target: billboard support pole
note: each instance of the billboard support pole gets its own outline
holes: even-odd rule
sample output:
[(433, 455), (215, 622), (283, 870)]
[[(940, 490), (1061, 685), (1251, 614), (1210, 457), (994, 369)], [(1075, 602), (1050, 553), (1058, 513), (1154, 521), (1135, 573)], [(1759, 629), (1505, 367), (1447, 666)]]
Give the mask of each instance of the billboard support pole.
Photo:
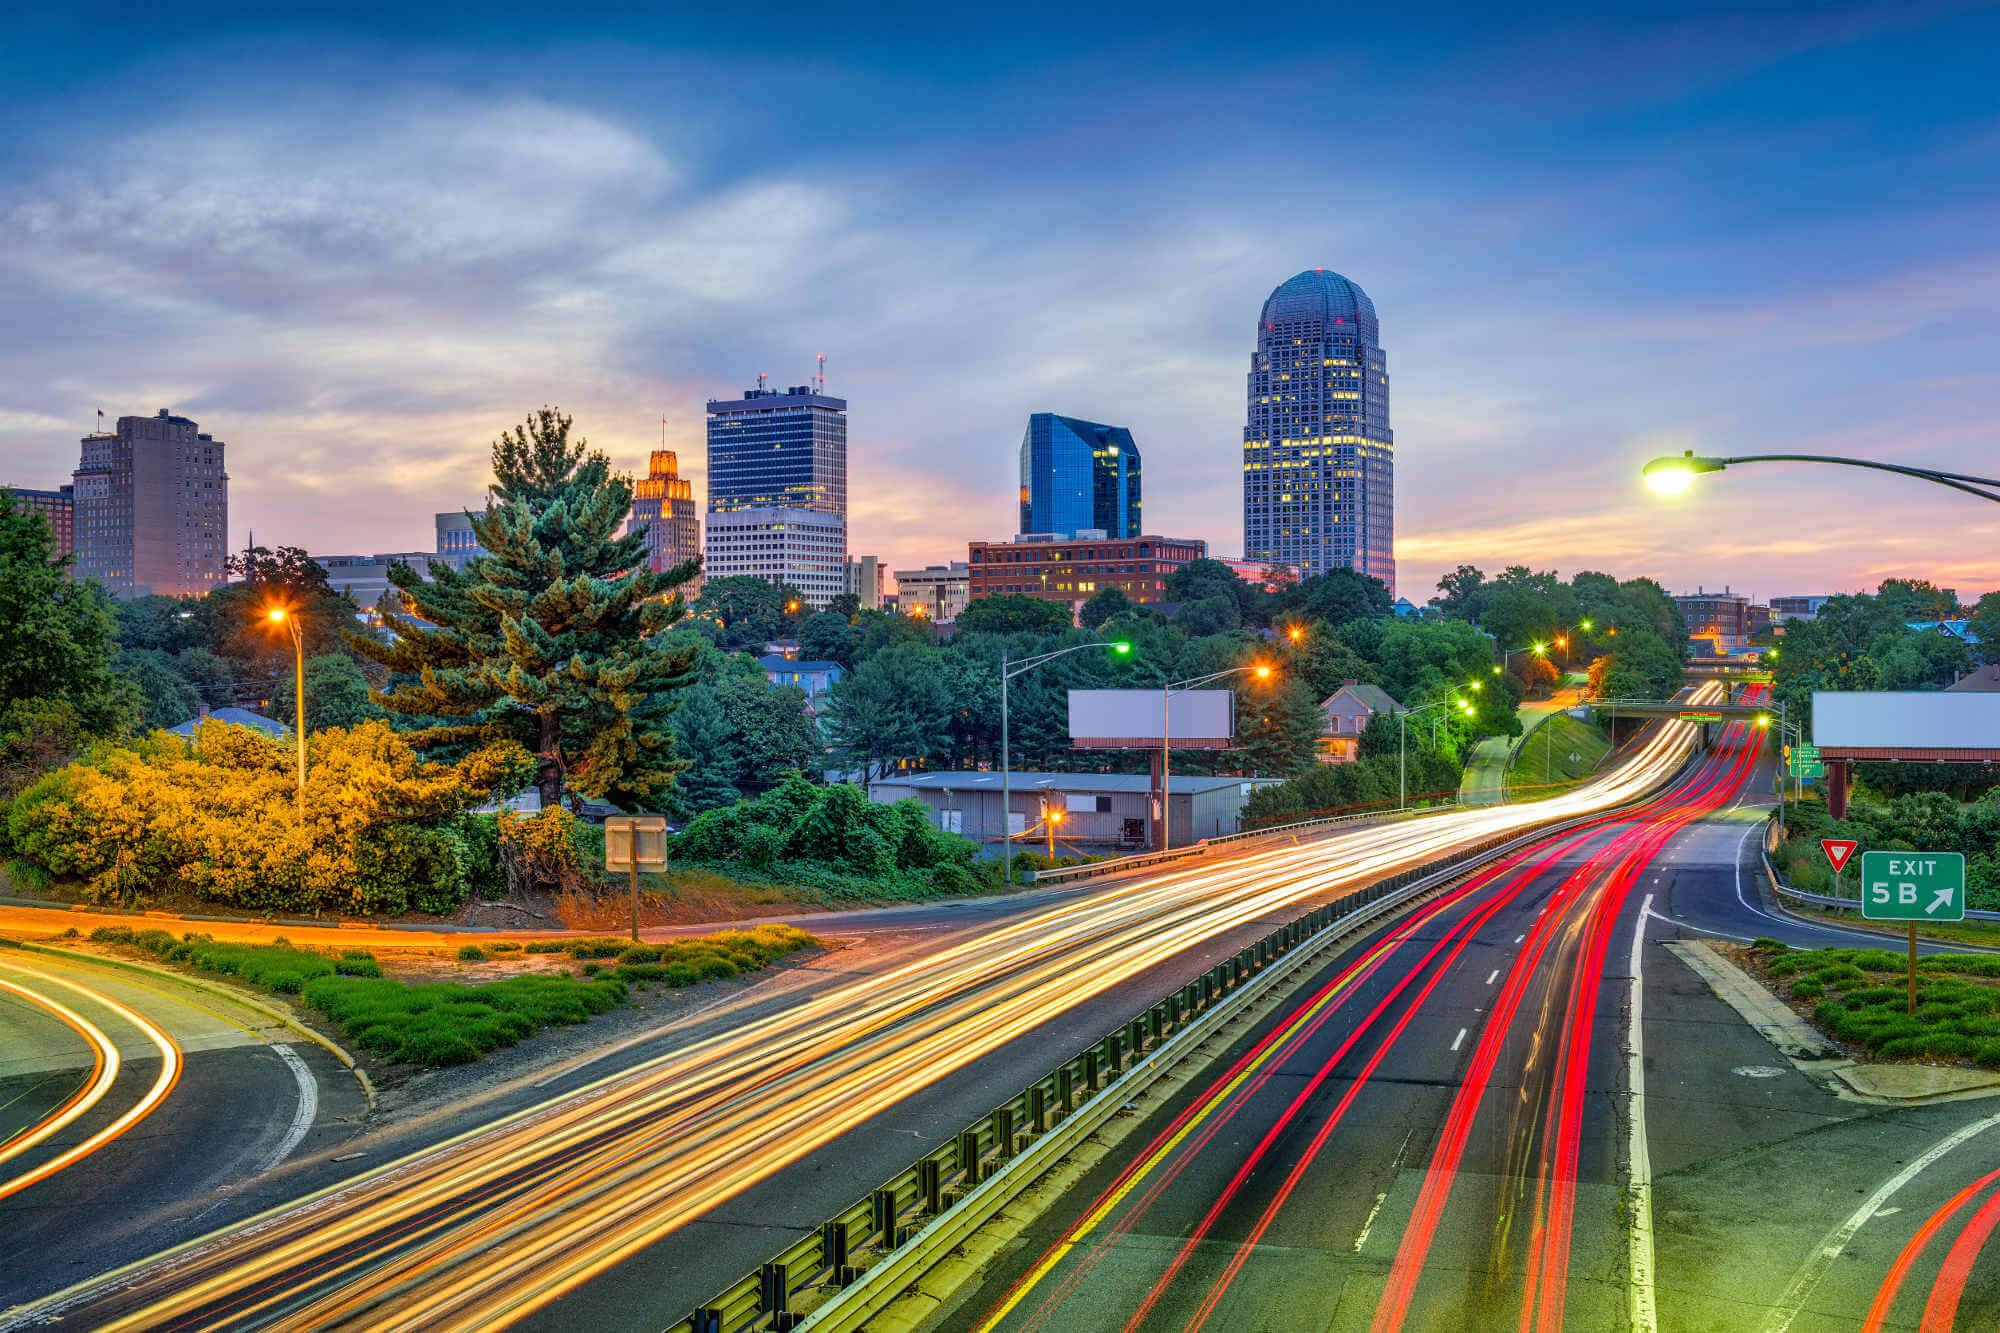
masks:
[(1003, 827), (1003, 882), (1012, 887), (1013, 871), (1011, 856), (1011, 779), (1009, 731), (1008, 684), (1010, 679), (1008, 651), (1003, 647), (1001, 667), (1002, 683), (1001, 718), (1001, 750), (1003, 789), (1001, 820)]

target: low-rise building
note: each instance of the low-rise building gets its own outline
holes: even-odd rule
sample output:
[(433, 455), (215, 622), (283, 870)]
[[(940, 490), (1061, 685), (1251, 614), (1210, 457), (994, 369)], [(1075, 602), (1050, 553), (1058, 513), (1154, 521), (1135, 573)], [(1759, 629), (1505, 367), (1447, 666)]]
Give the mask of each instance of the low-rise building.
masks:
[(435, 513), (436, 557), (462, 572), (466, 561), (476, 556), (483, 556), (491, 554), (479, 542), (468, 513), (464, 511)]
[(1130, 538), (1062, 538), (1024, 533), (1009, 542), (970, 542), (968, 560), (971, 598), (1010, 593), (1027, 595), (1068, 604), (1072, 613), (1101, 589), (1116, 587), (1134, 602), (1149, 603), (1164, 601), (1166, 576), (1189, 562), (1207, 556), (1205, 541), (1154, 536)]
[(895, 576), (898, 588), (896, 603), (901, 613), (922, 616), (939, 623), (953, 622), (971, 599), (969, 562), (953, 561), (946, 564), (930, 565), (918, 570), (897, 570)]
[(1358, 757), (1358, 743), (1370, 720), (1379, 713), (1393, 717), (1405, 710), (1380, 686), (1349, 680), (1319, 705), (1323, 724), (1316, 754), (1321, 763), (1350, 762)]
[(846, 567), (846, 592), (856, 597), (861, 610), (883, 610), (887, 571), (878, 557), (872, 554), (849, 557)]
[[(1009, 823), (1017, 839), (1047, 841), (1046, 813), (1052, 810), (1058, 855), (1137, 848), (1146, 843), (1152, 796), (1149, 774), (1090, 774), (1018, 772), (1011, 775), (1007, 824), (1002, 821), (1002, 773), (982, 770), (896, 775), (869, 783), (869, 799), (882, 803), (914, 798), (929, 806), (940, 828), (974, 839), (988, 855), (998, 856)], [(1174, 847), (1186, 846), (1197, 840), (1240, 831), (1242, 809), (1253, 789), (1274, 784), (1279, 779), (1174, 775), (1169, 790)]]
[(1771, 618), (1775, 627), (1792, 620), (1813, 620), (1832, 595), (1797, 595), (1772, 597), (1769, 603)]
[(776, 653), (769, 653), (756, 661), (772, 685), (794, 685), (804, 690), (809, 701), (816, 701), (845, 675), (845, 669), (837, 662), (821, 660), (802, 661)]
[(367, 555), (328, 555), (311, 557), (326, 573), (329, 586), (336, 592), (344, 593), (363, 611), (374, 608), (382, 596), (392, 585), (389, 579), (390, 568), (396, 564), (406, 565), (419, 575), (428, 578), (428, 566), (439, 557), (429, 552), (404, 552)]
[(1674, 600), (1679, 608), (1690, 640), (1707, 640), (1714, 651), (1720, 653), (1746, 646), (1749, 636), (1749, 598), (1726, 588), (1713, 594), (1699, 587), (1696, 593), (1676, 595)]

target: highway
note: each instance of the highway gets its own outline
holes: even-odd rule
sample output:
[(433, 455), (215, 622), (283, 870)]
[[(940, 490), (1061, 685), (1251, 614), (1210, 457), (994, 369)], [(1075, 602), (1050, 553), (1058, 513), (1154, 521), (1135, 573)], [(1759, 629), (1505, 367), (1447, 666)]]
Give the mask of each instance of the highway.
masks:
[(1802, 944), (1861, 942), (1770, 913), (1742, 872), (1766, 810), (1744, 799), (1758, 790), (1760, 735), (1732, 727), (1719, 749), (1646, 809), (1547, 839), (1458, 885), (1323, 969), (1181, 1096), (1173, 1098), (968, 1289), (937, 1327), (968, 1330), (1155, 1329), (1855, 1329), (1875, 1310), (1883, 1328), (1991, 1327), (2000, 1309), (2000, 1263), (1975, 1263), (2000, 1214), (2000, 1132), (1995, 1099), (1895, 1107), (1861, 1104), (1782, 1058), (1666, 946), (1679, 938), (1776, 934)]
[[(112, 1282), (86, 1281), (0, 1319), (3, 1327), (54, 1317), (105, 1327), (347, 1327), (377, 1330), (543, 1326), (657, 1327), (778, 1247), (730, 1205), (803, 1226), (866, 1189), (849, 1184), (856, 1169), (879, 1177), (956, 1130), (963, 1113), (944, 1112), (891, 1138), (878, 1132), (892, 1111), (923, 1105), (946, 1080), (991, 1104), (990, 1056), (1006, 1050), (1046, 1066), (1071, 1052), (1072, 1023), (1097, 1000), (1191, 970), (1241, 932), (1264, 929), (1377, 876), (1513, 830), (1630, 800), (1682, 766), (1695, 729), (1668, 723), (1621, 767), (1587, 788), (1536, 805), (1453, 812), (1152, 875), (1048, 903), (880, 973), (832, 987), (373, 1171), (128, 1270)], [(838, 1197), (810, 1181), (837, 1157)], [(806, 1179), (775, 1174), (808, 1157)]]
[(60, 1256), (60, 1272), (107, 1262), (125, 1251), (195, 1234), (204, 1212), (237, 1185), (270, 1171), (360, 1116), (366, 1105), (361, 1090), (331, 1056), (259, 1012), (161, 974), (111, 967), (57, 954), (0, 948), (0, 1212), (10, 1232), (8, 1263), (0, 1266), (0, 1303), (29, 1295), (47, 1276), (26, 1260), (38, 1255)]

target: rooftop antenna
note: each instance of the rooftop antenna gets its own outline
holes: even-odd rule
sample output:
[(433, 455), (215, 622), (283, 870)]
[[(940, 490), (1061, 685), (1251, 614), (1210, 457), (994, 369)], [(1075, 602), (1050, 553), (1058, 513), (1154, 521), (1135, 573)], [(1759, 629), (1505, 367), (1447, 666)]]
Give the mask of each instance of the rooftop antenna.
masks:
[(761, 392), (766, 386), (767, 374), (761, 372), (758, 377), (758, 388)]
[(817, 359), (818, 363), (817, 388), (820, 395), (825, 396), (825, 368), (826, 358), (824, 354), (820, 354)]

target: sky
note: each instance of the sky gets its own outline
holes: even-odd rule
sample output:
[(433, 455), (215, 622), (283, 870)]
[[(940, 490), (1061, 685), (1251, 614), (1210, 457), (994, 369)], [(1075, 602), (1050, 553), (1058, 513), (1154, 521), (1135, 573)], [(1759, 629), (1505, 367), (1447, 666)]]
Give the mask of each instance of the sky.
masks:
[(232, 537), (332, 554), (430, 549), (433, 512), (481, 503), (491, 439), (541, 403), (559, 404), (622, 467), (641, 471), (663, 434), (702, 494), (704, 400), (806, 380), (825, 354), (828, 391), (849, 399), (850, 548), (901, 568), (965, 557), (965, 543), (1014, 533), (1019, 439), (1033, 411), (1129, 426), (1142, 453), (1148, 528), (1239, 555), (1245, 379), (1263, 298), (1293, 272), (1324, 265), (1372, 295), (1390, 368), (1400, 592), (1421, 603), (1454, 565), (1590, 570), (1768, 595), (1860, 590), (1891, 576), (1930, 578), (1969, 597), (2000, 586), (2000, 505), (1858, 469), (1762, 464), (1707, 478), (1679, 502), (1645, 492), (1638, 468), (1659, 452), (1842, 454), (1993, 476), (2000, 468), (2000, 106), (1991, 93), (2000, 8), (1910, 4), (1546, 8), (1287, 8), (1239, 20), (1214, 7), (958, 7), (181, 5), (18, 9), (0, 70), (0, 483), (49, 487), (67, 480), (94, 420), (171, 408), (229, 444)]

